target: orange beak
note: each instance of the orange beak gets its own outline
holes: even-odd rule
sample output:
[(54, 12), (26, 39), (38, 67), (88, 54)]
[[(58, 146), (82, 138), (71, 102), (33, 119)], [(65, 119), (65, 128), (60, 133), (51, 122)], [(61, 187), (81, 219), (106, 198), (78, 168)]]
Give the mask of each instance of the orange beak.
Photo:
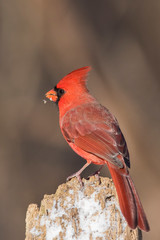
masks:
[(58, 98), (56, 91), (55, 92), (53, 89), (49, 91), (44, 95), (51, 101), (56, 102)]

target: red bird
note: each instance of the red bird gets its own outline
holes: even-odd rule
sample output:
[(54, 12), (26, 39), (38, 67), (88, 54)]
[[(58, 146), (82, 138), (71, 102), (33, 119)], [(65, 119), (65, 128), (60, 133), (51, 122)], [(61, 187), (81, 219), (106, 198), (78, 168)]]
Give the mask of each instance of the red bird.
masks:
[(135, 229), (137, 226), (144, 231), (148, 231), (150, 230), (148, 222), (138, 195), (133, 182), (129, 174), (130, 163), (128, 149), (125, 140), (118, 123), (115, 117), (110, 113), (108, 109), (99, 104), (95, 98), (89, 94), (89, 92), (86, 86), (86, 78), (87, 74), (90, 70), (90, 67), (84, 67), (70, 73), (61, 80), (53, 89), (46, 93), (46, 97), (58, 104), (59, 110), (59, 121), (61, 130), (64, 137), (67, 142), (74, 151), (88, 162), (76, 173), (69, 177), (70, 178), (75, 176), (80, 179), (80, 175), (84, 169), (92, 163), (94, 164), (101, 165), (107, 164), (114, 182), (117, 192), (121, 210), (130, 228)]

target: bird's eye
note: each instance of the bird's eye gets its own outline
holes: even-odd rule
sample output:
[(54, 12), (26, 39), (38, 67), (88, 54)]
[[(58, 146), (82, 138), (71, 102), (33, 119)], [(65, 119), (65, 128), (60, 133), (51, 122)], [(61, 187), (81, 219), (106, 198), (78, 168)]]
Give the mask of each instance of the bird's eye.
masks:
[(57, 92), (58, 97), (60, 100), (60, 98), (65, 92), (63, 89), (59, 88), (58, 87)]
[(61, 95), (65, 94), (64, 93), (64, 90), (63, 89), (59, 89), (60, 96)]

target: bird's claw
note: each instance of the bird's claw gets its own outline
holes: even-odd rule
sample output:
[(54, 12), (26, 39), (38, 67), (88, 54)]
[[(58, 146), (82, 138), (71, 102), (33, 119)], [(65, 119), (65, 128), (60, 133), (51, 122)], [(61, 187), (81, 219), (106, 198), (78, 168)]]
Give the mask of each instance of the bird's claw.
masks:
[(88, 176), (87, 179), (89, 179), (93, 176), (95, 176), (98, 180), (99, 181), (100, 180), (100, 176), (98, 175), (100, 175), (100, 171), (99, 170), (94, 173)]
[(101, 169), (99, 169), (95, 172), (87, 177), (87, 179), (88, 179), (93, 176), (97, 177), (97, 178), (100, 183), (100, 175), (99, 177), (100, 173), (100, 172), (103, 167), (103, 165), (99, 168)]
[(76, 177), (78, 180), (82, 188), (83, 186), (83, 184), (82, 179), (80, 175), (81, 174), (72, 174), (71, 176), (67, 177), (67, 181), (71, 180), (73, 177)]
[(88, 166), (92, 163), (88, 162), (81, 168), (81, 169), (67, 178), (67, 182), (68, 181), (74, 177), (76, 177), (81, 185), (82, 188), (83, 184), (80, 174), (81, 176), (82, 171)]

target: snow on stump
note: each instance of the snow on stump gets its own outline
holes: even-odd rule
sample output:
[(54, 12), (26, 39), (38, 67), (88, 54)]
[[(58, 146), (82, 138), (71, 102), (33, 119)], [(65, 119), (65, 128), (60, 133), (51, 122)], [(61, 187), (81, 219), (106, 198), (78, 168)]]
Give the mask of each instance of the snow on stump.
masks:
[(40, 210), (36, 204), (30, 204), (27, 211), (26, 218), (26, 240), (92, 240), (116, 240), (141, 240), (142, 238), (141, 231), (137, 229), (132, 231), (128, 226), (120, 210), (114, 185), (111, 179), (102, 177), (99, 179), (93, 176), (88, 180), (83, 179), (83, 188), (75, 177), (68, 182), (59, 186), (55, 194), (49, 195), (44, 195), (44, 199), (42, 200)]

